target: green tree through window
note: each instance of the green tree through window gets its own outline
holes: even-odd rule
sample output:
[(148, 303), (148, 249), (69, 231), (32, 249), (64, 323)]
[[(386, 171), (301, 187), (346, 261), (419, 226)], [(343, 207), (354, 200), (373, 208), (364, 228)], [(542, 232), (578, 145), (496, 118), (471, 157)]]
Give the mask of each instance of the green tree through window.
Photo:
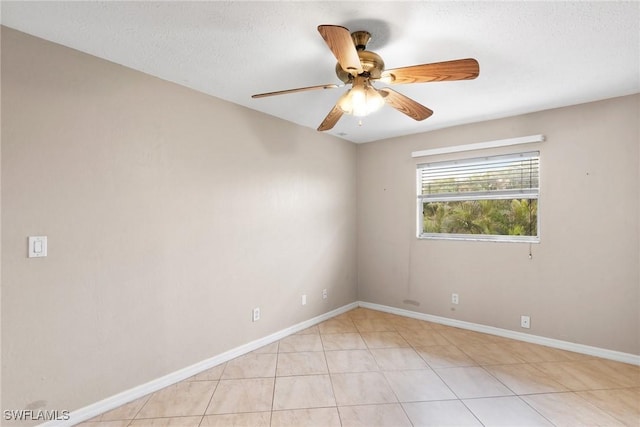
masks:
[(505, 235), (518, 236), (537, 236), (537, 199), (512, 199), (510, 200), (479, 200), (424, 203), (423, 212), (423, 231), (427, 233), (472, 234)]

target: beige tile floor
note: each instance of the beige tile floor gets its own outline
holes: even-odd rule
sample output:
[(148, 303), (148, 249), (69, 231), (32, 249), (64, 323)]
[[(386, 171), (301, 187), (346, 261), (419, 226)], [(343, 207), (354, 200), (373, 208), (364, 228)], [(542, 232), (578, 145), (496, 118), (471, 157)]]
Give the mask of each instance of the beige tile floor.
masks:
[(165, 426), (187, 427), (224, 426), (307, 426), (330, 427), (365, 426), (640, 426), (640, 367), (365, 309), (358, 308), (142, 398), (81, 424), (85, 427)]

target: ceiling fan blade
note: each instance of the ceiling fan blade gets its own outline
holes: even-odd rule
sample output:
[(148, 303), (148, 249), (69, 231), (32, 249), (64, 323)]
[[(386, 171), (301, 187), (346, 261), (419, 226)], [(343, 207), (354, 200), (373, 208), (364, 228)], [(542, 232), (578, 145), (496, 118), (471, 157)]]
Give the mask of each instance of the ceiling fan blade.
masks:
[(329, 89), (341, 87), (344, 85), (329, 84), (321, 85), (306, 87), (285, 90), (258, 94), (252, 95), (252, 98), (260, 98), (278, 95), (307, 91), (322, 89)]
[(408, 97), (388, 88), (385, 88), (378, 91), (383, 97), (387, 104), (417, 121), (423, 120), (429, 117), (433, 114), (433, 111)]
[(325, 118), (318, 128), (317, 131), (325, 131), (333, 128), (338, 121), (343, 115), (343, 111), (336, 105), (334, 107)]
[(349, 30), (342, 26), (330, 25), (319, 25), (318, 30), (340, 65), (345, 72), (352, 74), (361, 74), (363, 70), (359, 57)]
[(436, 81), (450, 81), (475, 79), (479, 74), (479, 64), (474, 58), (463, 59), (411, 66), (387, 70), (382, 73), (381, 81), (390, 84), (418, 83)]

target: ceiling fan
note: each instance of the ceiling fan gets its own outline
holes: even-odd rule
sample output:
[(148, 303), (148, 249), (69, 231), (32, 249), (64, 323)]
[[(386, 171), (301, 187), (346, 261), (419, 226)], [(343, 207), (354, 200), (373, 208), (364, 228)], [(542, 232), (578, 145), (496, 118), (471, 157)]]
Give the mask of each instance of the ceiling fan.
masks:
[[(378, 81), (389, 85), (438, 81), (451, 81), (475, 79), (479, 74), (479, 63), (471, 58), (397, 68), (388, 70), (384, 70), (384, 62), (378, 54), (365, 49), (372, 35), (366, 31), (356, 31), (352, 33), (345, 27), (334, 25), (319, 25), (318, 30), (337, 60), (336, 73), (340, 81), (352, 86), (339, 100), (320, 125), (317, 131), (325, 131), (333, 128), (343, 114), (351, 114), (355, 116), (365, 116), (381, 108), (385, 103), (417, 121), (424, 120), (432, 115), (433, 111), (413, 100), (389, 88), (376, 89), (372, 83)], [(337, 88), (345, 85), (326, 84), (251, 95), (253, 99), (312, 90)]]

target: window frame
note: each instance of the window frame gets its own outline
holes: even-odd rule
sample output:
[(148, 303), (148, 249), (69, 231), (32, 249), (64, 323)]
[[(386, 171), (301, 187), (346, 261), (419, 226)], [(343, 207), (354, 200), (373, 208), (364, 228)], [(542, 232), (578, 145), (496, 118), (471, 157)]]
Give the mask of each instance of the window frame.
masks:
[[(505, 242), (540, 243), (540, 174), (540, 150), (533, 150), (496, 155), (473, 157), (458, 158), (451, 160), (416, 164), (416, 220), (417, 238), (423, 240), (443, 240), (476, 241)], [(428, 201), (433, 202), (484, 200), (510, 200), (513, 199), (533, 199), (537, 200), (536, 219), (536, 236), (481, 234), (446, 233), (423, 233), (424, 221), (424, 203)], [(426, 165), (441, 165), (458, 163), (462, 164), (481, 163), (486, 163), (499, 158), (517, 158), (515, 157), (538, 158), (538, 185), (535, 191), (518, 189), (512, 190), (498, 190), (482, 192), (444, 193), (440, 196), (426, 196), (422, 194), (422, 171)]]

